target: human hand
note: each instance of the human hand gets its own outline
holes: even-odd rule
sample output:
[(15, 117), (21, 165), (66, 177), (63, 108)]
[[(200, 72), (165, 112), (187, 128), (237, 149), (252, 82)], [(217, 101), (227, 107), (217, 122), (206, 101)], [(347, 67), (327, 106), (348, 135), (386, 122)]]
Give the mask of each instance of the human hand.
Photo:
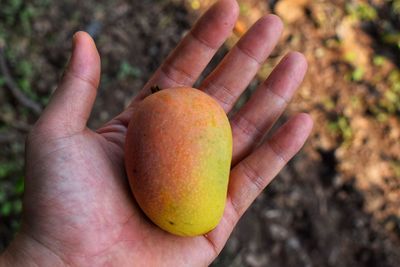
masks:
[[(192, 86), (214, 54), (231, 32), (238, 15), (238, 6), (235, 0), (221, 0), (203, 16), (162, 65), (127, 109), (95, 132), (85, 127), (95, 99), (100, 76), (100, 59), (93, 40), (85, 33), (79, 32), (74, 37), (74, 47), (70, 63), (60, 84), (47, 107), (27, 139), (26, 156), (26, 186), (23, 205), (23, 219), (20, 232), (1, 258), (0, 263), (18, 266), (206, 266), (214, 260), (225, 244), (236, 223), (257, 196), (304, 143), (312, 127), (312, 121), (307, 114), (297, 114), (269, 138), (260, 143), (263, 137), (280, 115), (303, 78), (307, 68), (305, 58), (300, 53), (289, 53), (244, 106), (230, 118), (234, 141), (232, 166), (225, 211), (222, 219), (216, 229), (205, 235), (191, 238), (175, 236), (163, 231), (148, 220), (140, 210), (131, 193), (124, 169), (123, 150), (127, 127), (133, 107), (149, 94), (151, 86), (156, 84), (163, 88), (182, 86)], [(283, 24), (276, 16), (270, 15), (260, 19), (229, 53), (214, 71), (205, 79), (199, 88), (216, 99), (228, 114), (235, 102), (250, 82), (279, 39)]]

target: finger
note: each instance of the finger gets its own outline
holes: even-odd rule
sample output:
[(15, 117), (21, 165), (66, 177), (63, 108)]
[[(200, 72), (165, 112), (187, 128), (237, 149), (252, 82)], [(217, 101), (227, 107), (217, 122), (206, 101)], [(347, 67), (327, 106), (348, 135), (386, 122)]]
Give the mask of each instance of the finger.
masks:
[(256, 91), (247, 103), (232, 117), (231, 122), (232, 127), (234, 148), (233, 149), (233, 165), (247, 155), (261, 139), (264, 135), (273, 125), (283, 112), (294, 93), (301, 83), (305, 75), (307, 67), (307, 62), (303, 55), (296, 52), (294, 52), (287, 55), (277, 66), (268, 78)]
[(85, 127), (94, 103), (100, 78), (100, 57), (93, 40), (86, 32), (77, 32), (73, 38), (73, 51), (70, 61), (60, 84), (52, 96), (50, 101), (38, 123), (44, 125), (49, 128), (60, 133), (65, 133), (72, 134), (83, 130)]
[(135, 100), (140, 100), (150, 94), (151, 87), (156, 85), (162, 88), (167, 88), (181, 86), (192, 86), (218, 49), (231, 33), (238, 16), (239, 11), (237, 2), (234, 0), (220, 0), (209, 9), (200, 19), (156, 72), (139, 94)]
[(311, 131), (313, 123), (311, 118), (306, 114), (299, 114), (291, 119), (277, 131), (274, 135), (255, 151), (232, 169), (228, 191), (228, 196), (223, 218), (217, 228), (208, 234), (206, 237), (213, 245), (216, 251), (219, 251), (228, 238), (236, 223), (254, 200), (295, 154), (300, 150)]
[(220, 104), (227, 113), (228, 113), (238, 98), (254, 77), (260, 67), (277, 43), (281, 34), (283, 28), (281, 20), (276, 15), (269, 15), (260, 19), (248, 32), (228, 54), (214, 71), (207, 78), (199, 88), (215, 98)]

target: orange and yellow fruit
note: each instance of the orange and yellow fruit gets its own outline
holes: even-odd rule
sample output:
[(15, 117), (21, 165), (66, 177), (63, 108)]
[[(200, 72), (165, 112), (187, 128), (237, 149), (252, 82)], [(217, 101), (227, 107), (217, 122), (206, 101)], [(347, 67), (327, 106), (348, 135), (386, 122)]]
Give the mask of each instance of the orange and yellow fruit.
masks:
[(132, 191), (137, 202), (146, 215), (161, 228), (173, 234), (184, 236), (192, 236), (204, 234), (212, 230), (219, 222), (224, 211), (232, 153), (232, 134), (228, 119), (224, 111), (214, 99), (201, 91), (193, 88), (172, 88), (159, 91), (145, 98), (133, 111), (127, 134), (125, 148), (125, 165)]

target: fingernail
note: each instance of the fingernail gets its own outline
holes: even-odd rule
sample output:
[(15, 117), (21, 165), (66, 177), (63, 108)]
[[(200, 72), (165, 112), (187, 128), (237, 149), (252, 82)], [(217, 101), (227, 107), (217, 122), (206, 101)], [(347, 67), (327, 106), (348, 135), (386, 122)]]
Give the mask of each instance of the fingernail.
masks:
[(76, 45), (77, 36), (78, 32), (76, 32), (72, 37), (72, 52), (74, 52)]
[(72, 39), (72, 51), (66, 64), (64, 68), (64, 71), (62, 76), (65, 76), (65, 74), (69, 67), (70, 67), (72, 58), (76, 47), (77, 33), (77, 32), (73, 34)]

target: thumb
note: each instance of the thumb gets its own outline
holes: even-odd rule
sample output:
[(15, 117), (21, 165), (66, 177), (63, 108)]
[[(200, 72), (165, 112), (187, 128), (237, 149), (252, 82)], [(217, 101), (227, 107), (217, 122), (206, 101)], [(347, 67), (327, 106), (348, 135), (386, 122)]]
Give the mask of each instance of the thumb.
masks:
[(100, 57), (95, 44), (90, 35), (84, 32), (76, 32), (73, 38), (73, 48), (72, 55), (61, 82), (51, 98), (49, 103), (40, 119), (39, 118), (38, 124), (43, 126), (57, 135), (69, 135), (77, 133), (85, 129), (89, 117), (95, 100), (100, 78)]

